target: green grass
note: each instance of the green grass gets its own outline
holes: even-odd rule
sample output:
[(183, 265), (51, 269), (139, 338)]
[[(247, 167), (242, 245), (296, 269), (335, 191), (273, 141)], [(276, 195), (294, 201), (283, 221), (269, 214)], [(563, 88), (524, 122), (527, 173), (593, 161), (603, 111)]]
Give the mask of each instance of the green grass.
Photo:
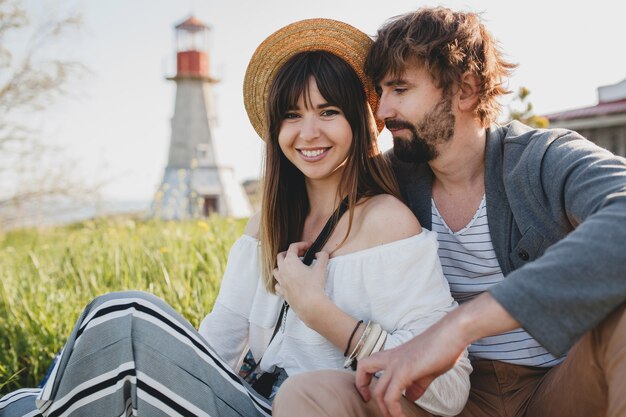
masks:
[(69, 226), (39, 230), (23, 230), (0, 234), (0, 396), (17, 388), (35, 386), (45, 373), (54, 355), (63, 345), (83, 307), (94, 297), (107, 292), (134, 289), (149, 291), (164, 299), (197, 327), (204, 316), (211, 310), (225, 266), (230, 247), (242, 232), (245, 222), (215, 217), (205, 220), (184, 222), (136, 221), (129, 219), (106, 219), (85, 222)]

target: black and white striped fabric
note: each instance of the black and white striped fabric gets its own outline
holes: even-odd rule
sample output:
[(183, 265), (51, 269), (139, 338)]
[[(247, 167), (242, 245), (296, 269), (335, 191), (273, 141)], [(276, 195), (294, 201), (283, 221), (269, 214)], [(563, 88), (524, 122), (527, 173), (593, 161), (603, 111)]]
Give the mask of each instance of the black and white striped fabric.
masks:
[(0, 399), (0, 417), (42, 417), (41, 413), (36, 409), (35, 400), (42, 390), (38, 388), (34, 388), (32, 389), (21, 389), (8, 394), (1, 398)]
[[(453, 233), (443, 219), (437, 209), (433, 199), (432, 204), (432, 228), (438, 235), (439, 248), (438, 252), (443, 268), (443, 272), (449, 283), (452, 296), (461, 304), (470, 300), (504, 279), (492, 243), (487, 221), (487, 213), (485, 197), (484, 196), (472, 220), (462, 229)], [(561, 361), (549, 353), (522, 328), (512, 331), (478, 340), (469, 347), (470, 358), (477, 358), (495, 360), (521, 365), (547, 367), (555, 365)]]
[(84, 311), (43, 389), (22, 390), (11, 393), (0, 399), (0, 417), (33, 416), (191, 416), (271, 416), (271, 405), (231, 370), (189, 323), (163, 301), (149, 294), (139, 292), (110, 293), (93, 301)]

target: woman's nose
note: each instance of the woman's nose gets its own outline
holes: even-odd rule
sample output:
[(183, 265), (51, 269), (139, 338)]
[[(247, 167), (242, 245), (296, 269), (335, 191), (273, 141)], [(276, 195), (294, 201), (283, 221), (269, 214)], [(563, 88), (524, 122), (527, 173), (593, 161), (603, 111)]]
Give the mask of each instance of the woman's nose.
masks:
[(302, 121), (300, 132), (300, 138), (304, 140), (312, 140), (319, 137), (319, 129), (318, 120), (314, 117), (304, 117)]

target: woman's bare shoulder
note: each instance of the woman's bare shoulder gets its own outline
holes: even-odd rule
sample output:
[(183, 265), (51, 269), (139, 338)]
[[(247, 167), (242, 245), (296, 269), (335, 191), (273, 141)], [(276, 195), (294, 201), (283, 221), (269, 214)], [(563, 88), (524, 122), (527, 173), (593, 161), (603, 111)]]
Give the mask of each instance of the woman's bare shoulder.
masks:
[(383, 244), (410, 237), (420, 233), (422, 229), (419, 222), (413, 213), (404, 203), (394, 196), (386, 194), (381, 194), (368, 199), (364, 204), (362, 215), (361, 223), (367, 236), (377, 241), (376, 244)]

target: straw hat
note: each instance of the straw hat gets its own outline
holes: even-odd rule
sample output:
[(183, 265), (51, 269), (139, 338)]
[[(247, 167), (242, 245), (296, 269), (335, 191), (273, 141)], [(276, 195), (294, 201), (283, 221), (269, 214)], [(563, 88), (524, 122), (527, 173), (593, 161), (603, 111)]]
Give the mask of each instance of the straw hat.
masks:
[[(365, 92), (372, 111), (376, 111), (378, 104), (378, 97), (371, 82), (365, 75), (363, 69), (365, 58), (373, 41), (366, 34), (350, 25), (336, 20), (320, 18), (299, 21), (286, 26), (273, 33), (259, 45), (249, 62), (244, 81), (243, 91), (245, 108), (251, 123), (259, 136), (263, 139), (267, 133), (266, 120), (266, 106), (271, 84), (282, 66), (293, 56), (301, 52), (310, 51), (326, 51), (338, 56), (351, 66), (365, 87)], [(377, 120), (378, 130), (382, 130), (383, 124)]]

